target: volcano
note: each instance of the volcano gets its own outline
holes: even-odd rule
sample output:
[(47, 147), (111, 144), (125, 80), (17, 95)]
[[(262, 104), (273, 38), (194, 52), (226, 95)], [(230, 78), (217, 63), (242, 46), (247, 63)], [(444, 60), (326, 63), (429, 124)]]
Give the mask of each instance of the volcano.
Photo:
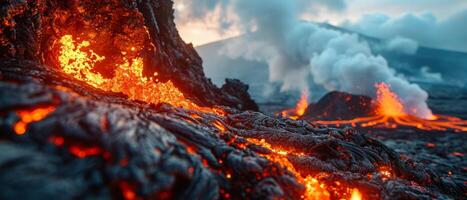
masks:
[[(430, 130), (441, 131), (452, 130), (458, 132), (467, 132), (467, 121), (455, 117), (439, 115), (432, 115), (425, 119), (408, 114), (406, 110), (411, 108), (406, 108), (396, 94), (392, 92), (390, 86), (384, 83), (380, 83), (375, 85), (377, 92), (375, 100), (362, 96), (356, 96), (344, 93), (332, 93), (326, 96), (315, 105), (312, 105), (307, 108), (310, 114), (301, 118), (308, 118), (320, 124), (337, 126), (346, 125), (350, 125), (354, 127), (358, 126), (363, 127), (390, 128), (394, 129), (400, 126), (405, 127), (412, 127), (423, 130)], [(317, 113), (313, 113), (309, 110), (315, 108)], [(318, 119), (320, 117), (326, 119)], [(319, 117), (314, 118), (313, 116)], [(346, 119), (340, 118), (345, 117)]]
[(258, 108), (247, 93), (248, 86), (237, 80), (227, 80), (223, 88), (217, 88), (203, 74), (201, 60), (192, 46), (183, 42), (178, 34), (173, 21), (173, 2), (166, 0), (124, 0), (83, 1), (40, 0), (22, 1), (11, 0), (1, 3), (0, 68), (0, 199), (323, 199), (437, 199), (464, 198), (466, 188), (463, 182), (432, 170), (423, 164), (397, 153), (375, 139), (351, 129), (336, 129), (305, 121), (270, 116), (257, 112)]
[(310, 120), (314, 121), (319, 120), (327, 121), (332, 120), (348, 120), (356, 118), (368, 116), (373, 114), (373, 102), (372, 98), (366, 96), (349, 94), (349, 93), (335, 91), (327, 94), (318, 101), (317, 103), (311, 104), (307, 107), (305, 112), (301, 118), (301, 119), (306, 120)]

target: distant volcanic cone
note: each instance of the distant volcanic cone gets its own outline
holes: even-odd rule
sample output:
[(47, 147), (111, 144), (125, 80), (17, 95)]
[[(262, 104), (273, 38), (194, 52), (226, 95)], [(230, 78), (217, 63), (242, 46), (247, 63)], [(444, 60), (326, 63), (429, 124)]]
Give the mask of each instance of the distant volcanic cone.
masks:
[(360, 117), (368, 116), (374, 114), (373, 107), (372, 108), (373, 103), (371, 98), (366, 96), (354, 95), (347, 93), (334, 91), (327, 94), (323, 97), (316, 103), (310, 104), (307, 108), (304, 114), (301, 119), (314, 121), (319, 120), (348, 120)]
[(401, 126), (406, 127), (413, 127), (424, 130), (434, 130), (438, 131), (453, 130), (457, 132), (463, 132), (467, 131), (467, 121), (454, 117), (438, 115), (431, 115), (428, 119), (424, 119), (411, 115), (406, 112), (407, 108), (402, 103), (397, 95), (392, 91), (390, 86), (384, 83), (380, 83), (375, 86), (377, 90), (377, 97), (374, 101), (370, 97), (352, 95), (344, 93), (334, 92), (329, 94), (324, 97), (317, 103), (308, 107), (302, 119), (310, 120), (320, 124), (336, 126), (349, 125), (356, 127), (397, 128)]

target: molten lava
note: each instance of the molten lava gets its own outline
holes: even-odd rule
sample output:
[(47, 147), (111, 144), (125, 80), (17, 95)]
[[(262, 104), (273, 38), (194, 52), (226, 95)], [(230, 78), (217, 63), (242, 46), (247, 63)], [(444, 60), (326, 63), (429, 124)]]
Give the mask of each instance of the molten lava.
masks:
[(352, 192), (350, 200), (360, 200), (362, 199), (362, 195), (358, 189), (353, 189)]
[(404, 111), (404, 107), (403, 105), (396, 94), (392, 92), (388, 85), (384, 84), (385, 83), (381, 83), (376, 85), (377, 89), (377, 101), (378, 105), (377, 109), (377, 113), (384, 116), (393, 117), (400, 117), (406, 115)]
[(467, 131), (467, 121), (458, 118), (446, 116), (436, 115), (429, 117), (429, 119), (422, 119), (412, 115), (407, 114), (405, 111), (406, 109), (396, 94), (392, 92), (390, 86), (384, 83), (376, 84), (377, 92), (377, 98), (375, 102), (376, 104), (375, 115), (361, 118), (357, 118), (350, 120), (322, 121), (316, 121), (316, 123), (327, 125), (333, 125), (338, 126), (347, 124), (353, 126), (368, 127), (397, 128), (398, 126), (415, 127), (424, 130), (432, 130), (443, 131), (451, 129), (457, 132)]
[(13, 128), (16, 134), (21, 135), (25, 134), (27, 130), (28, 125), (31, 123), (39, 121), (43, 119), (49, 115), (49, 114), (55, 110), (55, 106), (49, 106), (45, 107), (42, 107), (30, 109), (23, 110), (19, 110), (16, 112), (20, 119), (18, 122), (16, 122)]
[(280, 113), (283, 117), (286, 117), (295, 120), (299, 119), (305, 112), (309, 104), (308, 100), (309, 96), (309, 94), (307, 90), (302, 90), (301, 96), (295, 107), (295, 108), (285, 110)]
[[(328, 187), (326, 184), (322, 183), (316, 178), (309, 175), (305, 177), (302, 176), (288, 159), (288, 155), (304, 156), (304, 154), (295, 152), (288, 151), (274, 147), (263, 139), (261, 140), (251, 138), (246, 140), (250, 141), (249, 142), (267, 149), (271, 151), (271, 154), (263, 154), (264, 157), (284, 167), (293, 174), (298, 182), (304, 185), (306, 189), (304, 194), (302, 195), (302, 199), (313, 200), (327, 200), (331, 199), (331, 192), (338, 195), (342, 199), (347, 199), (341, 197), (348, 197), (348, 191), (352, 190), (348, 187), (342, 185), (341, 188), (337, 189)], [(351, 195), (349, 199), (354, 200), (354, 199), (361, 200), (362, 196), (358, 189), (353, 189)]]
[(156, 104), (163, 103), (167, 103), (172, 105), (178, 107), (205, 112), (218, 113), (216, 109), (201, 107), (189, 100), (185, 98), (184, 94), (170, 81), (163, 83), (152, 77), (148, 78), (143, 75), (143, 59), (139, 57), (130, 60), (126, 60), (122, 63), (116, 65), (115, 74), (112, 78), (105, 78), (99, 73), (93, 71), (95, 64), (102, 61), (106, 58), (97, 54), (91, 50), (83, 50), (91, 45), (89, 41), (83, 41), (77, 44), (71, 35), (64, 35), (60, 40), (61, 48), (59, 58), (60, 65), (63, 72), (94, 87), (107, 91), (116, 92), (120, 92), (126, 94), (130, 99), (143, 101)]

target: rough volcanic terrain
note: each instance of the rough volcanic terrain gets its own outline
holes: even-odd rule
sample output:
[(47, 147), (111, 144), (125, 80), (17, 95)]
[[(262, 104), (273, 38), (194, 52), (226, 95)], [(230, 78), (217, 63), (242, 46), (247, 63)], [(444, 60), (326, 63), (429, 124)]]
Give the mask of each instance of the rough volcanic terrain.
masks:
[[(371, 127), (366, 128), (362, 127), (354, 127), (360, 132), (376, 138), (392, 149), (404, 156), (412, 158), (424, 164), (428, 167), (440, 174), (444, 174), (460, 182), (467, 182), (467, 162), (465, 158), (465, 152), (467, 152), (467, 147), (465, 143), (467, 136), (464, 132), (456, 132), (451, 130), (441, 131), (426, 131), (415, 128), (401, 127), (394, 129)], [(353, 95), (342, 92), (330, 92), (315, 104), (310, 105), (302, 119), (307, 120), (346, 120), (370, 115), (372, 108), (371, 98), (363, 96)], [(429, 90), (431, 93), (429, 103), (434, 112), (457, 117), (464, 117), (467, 111), (463, 105), (465, 102), (465, 90), (459, 89), (445, 88), (448, 86), (430, 86), (434, 89)]]
[[(172, 2), (168, 0), (116, 0), (88, 1), (34, 0), (28, 1), (8, 0), (1, 3), (0, 74), (0, 199), (346, 199), (362, 197), (366, 199), (461, 199), (465, 197), (466, 187), (462, 179), (431, 169), (426, 165), (396, 152), (377, 140), (353, 129), (328, 128), (305, 121), (271, 117), (255, 111), (257, 107), (246, 92), (247, 86), (238, 81), (230, 80), (219, 90), (202, 73), (201, 60), (191, 46), (184, 43), (178, 35), (173, 22)], [(144, 101), (130, 96), (139, 94), (109, 91), (75, 77), (100, 80), (113, 80), (121, 69), (112, 64), (119, 63), (132, 73), (141, 69), (129, 67), (128, 60), (143, 58), (145, 76), (157, 75), (158, 80), (139, 78), (146, 84), (168, 85), (171, 92), (181, 91), (184, 95), (178, 96), (191, 107), (175, 107), (169, 98), (157, 103)], [(63, 63), (59, 56), (64, 53), (62, 40), (71, 34), (81, 41), (80, 47), (72, 47), (75, 60)], [(95, 64), (89, 75), (102, 74), (103, 77), (88, 77), (78, 73), (71, 76), (64, 69), (86, 56), (95, 58), (75, 67), (88, 68), (90, 63)], [(137, 82), (128, 81), (123, 86), (134, 86)]]

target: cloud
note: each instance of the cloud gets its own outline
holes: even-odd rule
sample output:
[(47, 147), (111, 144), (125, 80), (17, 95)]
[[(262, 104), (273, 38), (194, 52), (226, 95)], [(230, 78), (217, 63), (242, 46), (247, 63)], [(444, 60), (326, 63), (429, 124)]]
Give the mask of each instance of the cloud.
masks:
[(428, 80), (432, 82), (442, 82), (443, 80), (442, 74), (440, 73), (431, 72), (431, 68), (429, 66), (425, 66), (420, 69), (420, 78), (423, 80)]
[[(298, 17), (301, 9), (299, 4), (294, 1), (272, 0), (257, 0), (253, 1), (235, 1), (232, 7), (240, 21), (242, 27), (248, 32), (252, 32), (249, 37), (244, 37), (226, 46), (223, 53), (234, 58), (241, 57), (248, 60), (262, 61), (268, 63), (270, 74), (270, 81), (281, 82), (283, 90), (294, 89), (307, 89), (307, 78), (311, 75), (314, 81), (330, 90), (338, 90), (375, 97), (376, 93), (375, 88), (375, 83), (384, 82), (390, 84), (395, 93), (399, 96), (406, 107), (406, 112), (424, 118), (431, 117), (432, 114), (426, 103), (428, 94), (417, 85), (409, 83), (406, 79), (398, 76), (383, 57), (373, 54), (368, 44), (360, 39), (356, 34), (348, 34), (320, 27), (310, 23), (301, 21)], [(408, 40), (396, 41), (396, 46), (401, 44), (406, 45)]]
[(397, 52), (402, 54), (413, 55), (417, 52), (418, 48), (418, 43), (414, 40), (402, 37), (396, 37), (386, 42), (385, 45), (384, 49), (388, 51), (390, 51)]
[[(432, 114), (426, 103), (428, 94), (417, 85), (409, 83), (406, 79), (396, 74), (395, 70), (391, 68), (385, 58), (374, 54), (367, 43), (359, 39), (358, 35), (345, 33), (317, 26), (311, 23), (302, 21), (299, 17), (305, 12), (324, 9), (335, 10), (345, 9), (346, 3), (342, 0), (329, 1), (321, 0), (310, 1), (302, 0), (224, 0), (219, 2), (209, 1), (196, 1), (200, 5), (190, 4), (196, 7), (189, 16), (194, 20), (198, 19), (205, 20), (209, 10), (222, 13), (217, 19), (219, 23), (229, 24), (242, 30), (248, 36), (232, 41), (220, 52), (232, 58), (242, 57), (247, 60), (258, 61), (267, 63), (269, 68), (269, 81), (282, 83), (282, 90), (297, 90), (308, 89), (308, 78), (312, 77), (314, 82), (323, 86), (330, 90), (338, 90), (376, 97), (375, 84), (382, 82), (389, 83), (406, 107), (406, 112), (424, 118), (431, 117)], [(415, 42), (406, 38), (404, 34), (399, 37), (395, 34), (387, 38), (394, 38), (388, 42), (388, 48), (406, 53), (411, 53), (415, 51), (417, 46)], [(410, 31), (418, 31), (431, 26), (428, 22), (432, 22), (434, 17), (426, 15), (426, 24), (420, 23), (418, 18), (406, 20), (417, 26)], [(387, 16), (380, 15), (366, 19), (370, 21), (364, 25), (376, 26), (390, 20)]]
[[(256, 4), (255, 1), (243, 0), (174, 0), (175, 6), (175, 11), (177, 24), (189, 23), (195, 21), (203, 21), (213, 17), (218, 19), (218, 30), (223, 31), (230, 28), (236, 24), (231, 21), (236, 21), (235, 16), (231, 15), (232, 6), (245, 4), (244, 2)], [(297, 14), (308, 12), (314, 12), (316, 7), (324, 8), (330, 11), (339, 11), (344, 10), (347, 6), (346, 0), (286, 0), (296, 4)], [(263, 2), (263, 5), (267, 7), (268, 3)], [(278, 2), (274, 2), (276, 5)]]
[(430, 13), (426, 13), (418, 15), (409, 13), (396, 17), (392, 18), (383, 14), (374, 14), (364, 15), (361, 19), (356, 22), (350, 22), (348, 21), (342, 24), (342, 26), (354, 31), (372, 36), (387, 39), (398, 37), (402, 37), (414, 40), (421, 45), (426, 46), (447, 49), (467, 52), (467, 27), (465, 24), (467, 20), (467, 9), (466, 9), (441, 20)]

